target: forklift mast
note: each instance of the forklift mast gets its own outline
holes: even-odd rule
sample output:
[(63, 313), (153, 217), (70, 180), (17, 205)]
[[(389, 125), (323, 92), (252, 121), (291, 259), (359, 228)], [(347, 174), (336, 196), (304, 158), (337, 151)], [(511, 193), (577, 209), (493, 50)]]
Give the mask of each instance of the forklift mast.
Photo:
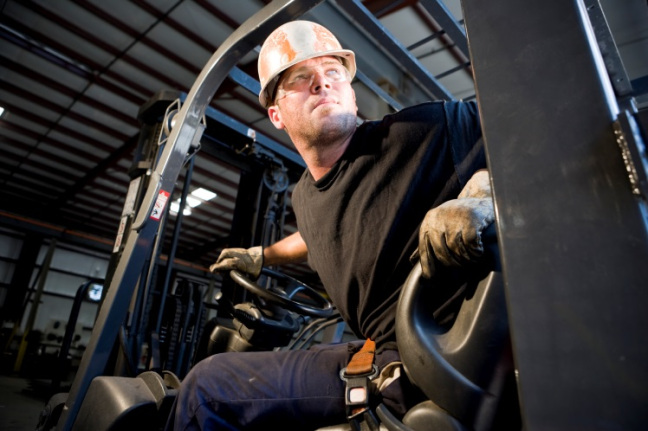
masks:
[(646, 125), (639, 125), (632, 90), (597, 0), (581, 0), (538, 2), (463, 0), (463, 8), (495, 201), (499, 240), (523, 419), (526, 430), (605, 429), (645, 430), (648, 422), (648, 269)]

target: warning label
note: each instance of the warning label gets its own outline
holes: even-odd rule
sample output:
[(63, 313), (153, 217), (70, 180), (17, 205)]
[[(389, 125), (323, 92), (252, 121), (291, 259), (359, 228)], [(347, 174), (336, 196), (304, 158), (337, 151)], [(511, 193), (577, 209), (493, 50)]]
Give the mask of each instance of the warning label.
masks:
[(150, 217), (151, 219), (160, 220), (167, 202), (169, 198), (170, 193), (164, 190), (160, 190)]
[(128, 220), (128, 216), (123, 216), (120, 222), (116, 239), (113, 250), (113, 254), (114, 253), (118, 252), (122, 242), (125, 231), (125, 227)]

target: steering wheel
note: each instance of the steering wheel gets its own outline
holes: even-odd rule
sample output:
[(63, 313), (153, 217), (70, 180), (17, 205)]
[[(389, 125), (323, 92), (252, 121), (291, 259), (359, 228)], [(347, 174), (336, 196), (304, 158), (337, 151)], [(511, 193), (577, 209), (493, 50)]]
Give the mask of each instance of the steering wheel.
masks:
[[(284, 286), (293, 283), (296, 287), (292, 288), (289, 293), (284, 288), (281, 292), (264, 288), (260, 286), (242, 273), (236, 270), (229, 271), (231, 278), (238, 284), (251, 293), (268, 301), (300, 314), (316, 317), (330, 317), (333, 313), (333, 307), (330, 301), (314, 289), (296, 279), (278, 271), (273, 270), (269, 268), (263, 268), (261, 273), (277, 281)], [(303, 292), (308, 298), (314, 301), (316, 305), (312, 305), (296, 298), (297, 294)]]

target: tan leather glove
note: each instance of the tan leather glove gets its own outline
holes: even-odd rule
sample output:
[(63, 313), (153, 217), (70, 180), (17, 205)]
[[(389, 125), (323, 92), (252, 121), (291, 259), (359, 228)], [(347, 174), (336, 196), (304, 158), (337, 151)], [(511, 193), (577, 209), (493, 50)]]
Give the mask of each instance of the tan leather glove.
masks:
[(257, 246), (248, 249), (240, 248), (227, 248), (222, 251), (216, 263), (210, 266), (210, 272), (237, 270), (247, 273), (256, 280), (260, 275), (263, 265), (263, 246)]
[(434, 257), (446, 266), (459, 266), (475, 260), (483, 254), (484, 248), (481, 237), (483, 230), (489, 226), (495, 220), (489, 172), (485, 170), (480, 170), (473, 174), (456, 199), (448, 201), (429, 211), (426, 215), (420, 229), (419, 236), (419, 253), (424, 277), (431, 278), (434, 266)]
[(426, 215), (421, 226), (419, 234), (419, 252), (423, 273), (426, 278), (431, 278), (434, 265), (434, 256), (445, 266), (458, 266), (474, 261), (482, 255), (484, 251), (481, 235), (484, 229), (494, 221), (494, 210), (492, 198), (463, 198), (448, 201), (429, 211)]
[(481, 198), (492, 197), (492, 193), (489, 174), (487, 170), (479, 170), (470, 178), (458, 196), (459, 199), (470, 197), (475, 198)]

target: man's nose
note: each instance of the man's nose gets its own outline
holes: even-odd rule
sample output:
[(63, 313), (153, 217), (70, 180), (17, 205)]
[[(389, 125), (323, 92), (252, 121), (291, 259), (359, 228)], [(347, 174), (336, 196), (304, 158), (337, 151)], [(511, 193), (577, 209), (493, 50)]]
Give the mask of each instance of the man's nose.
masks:
[(322, 87), (327, 88), (331, 88), (331, 84), (325, 73), (322, 71), (316, 70), (318, 71), (313, 71), (311, 86), (314, 92), (321, 91)]

